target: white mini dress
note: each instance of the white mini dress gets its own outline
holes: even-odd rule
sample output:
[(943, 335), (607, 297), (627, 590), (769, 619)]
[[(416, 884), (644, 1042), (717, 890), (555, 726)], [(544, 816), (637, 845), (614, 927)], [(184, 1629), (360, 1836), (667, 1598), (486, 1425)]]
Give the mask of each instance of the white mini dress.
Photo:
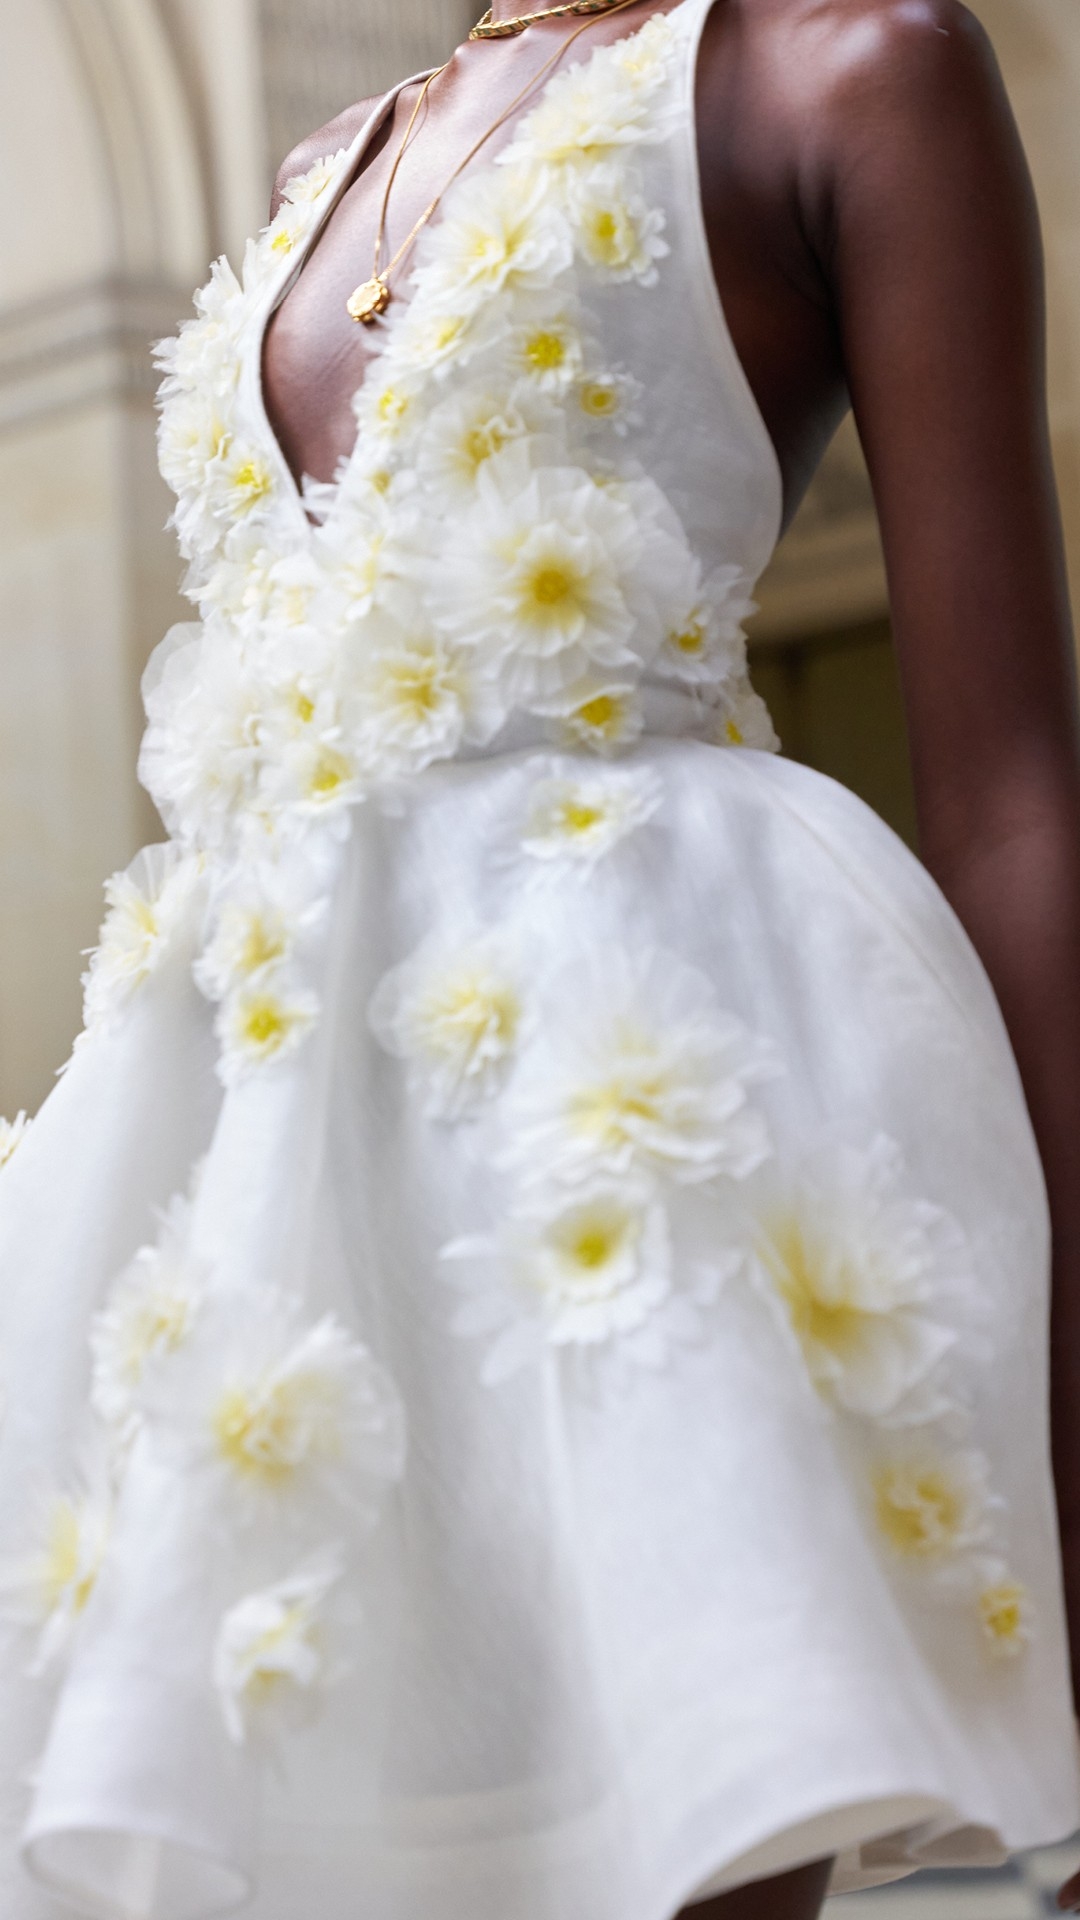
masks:
[(743, 620), (781, 524), (779, 469), (711, 282), (696, 168), (693, 75), (709, 0), (688, 0), (605, 46), (580, 39), (501, 144), (468, 167), (421, 239), (356, 401), (357, 447), (332, 484), (297, 491), (260, 393), (264, 330), (390, 106), (291, 186), (236, 276), (221, 262), (164, 364), (161, 446), (195, 617), (166, 638), (148, 668), (142, 775), (171, 835), (108, 884), (106, 921), (86, 978), (86, 1031), (37, 1121), (4, 1136), (0, 1197), (0, 1910), (6, 1920), (210, 1920), (664, 1920), (711, 1891), (834, 1854), (836, 1888), (866, 1887), (926, 1864), (985, 1865), (1080, 1825), (1077, 1769), (1047, 1429), (1048, 1218), (1042, 1174), (1003, 1021), (973, 947), (923, 867), (858, 799), (783, 757), (746, 674)]

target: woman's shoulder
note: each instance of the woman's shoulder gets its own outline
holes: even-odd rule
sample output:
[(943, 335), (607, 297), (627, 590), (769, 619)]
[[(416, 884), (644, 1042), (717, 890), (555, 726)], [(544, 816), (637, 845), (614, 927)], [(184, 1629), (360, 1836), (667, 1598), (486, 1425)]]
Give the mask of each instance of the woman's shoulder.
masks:
[(304, 174), (322, 158), (350, 145), (379, 102), (380, 96), (374, 96), (354, 103), (333, 119), (298, 143), (284, 159), (276, 174), (271, 205), (271, 219), (276, 214), (289, 181)]
[(995, 65), (989, 39), (977, 18), (961, 0), (740, 0), (740, 9), (755, 36), (790, 55), (798, 47), (802, 79), (834, 89), (885, 87), (902, 94), (970, 80)]

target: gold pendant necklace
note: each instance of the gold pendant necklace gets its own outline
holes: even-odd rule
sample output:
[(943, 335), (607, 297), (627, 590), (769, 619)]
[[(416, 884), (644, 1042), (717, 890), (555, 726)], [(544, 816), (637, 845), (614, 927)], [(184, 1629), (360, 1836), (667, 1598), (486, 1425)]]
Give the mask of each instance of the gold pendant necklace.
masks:
[(469, 33), (470, 40), (503, 38), (521, 34), (530, 26), (542, 20), (583, 14), (595, 15), (617, 10), (617, 0), (563, 0), (563, 3), (514, 17), (497, 20), (493, 19), (493, 10), (490, 6), (481, 20)]
[[(487, 142), (500, 129), (599, 14), (615, 14), (640, 4), (640, 0), (572, 0), (549, 11), (554, 14), (587, 13), (587, 17), (560, 45), (469, 150), (432, 201), (427, 206), (391, 259), (382, 267), (381, 262), (390, 198), (397, 175), (430, 87), (446, 67), (436, 70), (425, 80), (389, 174), (382, 200), (376, 236), (371, 277), (355, 289), (345, 305), (350, 318), (359, 324), (372, 325), (387, 309), (393, 297), (389, 283), (390, 275), (408, 253), (437, 210), (447, 191)], [(526, 16), (526, 26), (536, 16)], [(486, 37), (474, 29), (474, 37)], [(500, 30), (510, 23), (499, 22)]]

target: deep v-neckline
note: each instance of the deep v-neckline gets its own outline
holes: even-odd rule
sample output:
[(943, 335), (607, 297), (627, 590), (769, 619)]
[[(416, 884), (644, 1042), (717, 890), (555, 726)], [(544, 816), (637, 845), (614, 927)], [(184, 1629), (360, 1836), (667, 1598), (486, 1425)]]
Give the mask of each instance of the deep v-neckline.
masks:
[[(337, 175), (307, 233), (287, 258), (280, 278), (274, 277), (255, 310), (252, 325), (252, 340), (244, 369), (250, 418), (283, 483), (283, 504), (308, 538), (317, 529), (327, 512), (314, 519), (272, 423), (266, 403), (263, 366), (269, 324), (299, 278), (309, 254), (338, 205), (357, 178), (357, 171), (372, 141), (406, 89), (427, 79), (436, 69), (425, 69), (401, 81), (381, 99), (345, 152)], [(521, 104), (530, 113), (542, 102), (552, 81), (559, 73), (586, 66), (606, 47), (634, 40), (657, 15), (654, 11), (633, 31), (592, 48), (568, 69), (556, 65), (539, 87), (538, 93)], [(340, 462), (332, 480), (316, 483), (330, 510), (341, 495), (342, 485), (357, 460), (360, 437), (359, 430), (349, 454)], [(352, 395), (353, 401), (362, 390), (378, 357), (373, 355)], [(689, 0), (676, 0), (676, 5), (663, 10), (664, 18), (673, 19), (681, 13)]]
[[(254, 426), (274, 461), (284, 485), (284, 500), (308, 533), (315, 528), (305, 498), (271, 420), (266, 401), (264, 363), (267, 335), (273, 318), (300, 277), (309, 254), (336, 208), (354, 183), (370, 144), (396, 106), (397, 100), (408, 87), (429, 77), (430, 69), (402, 80), (382, 98), (347, 147), (338, 172), (305, 236), (287, 258), (280, 277), (274, 276), (253, 314), (251, 339), (245, 365), (249, 407)], [(353, 463), (356, 444), (333, 480), (324, 484), (337, 497), (343, 471)], [(356, 391), (361, 389), (368, 372), (367, 367)]]

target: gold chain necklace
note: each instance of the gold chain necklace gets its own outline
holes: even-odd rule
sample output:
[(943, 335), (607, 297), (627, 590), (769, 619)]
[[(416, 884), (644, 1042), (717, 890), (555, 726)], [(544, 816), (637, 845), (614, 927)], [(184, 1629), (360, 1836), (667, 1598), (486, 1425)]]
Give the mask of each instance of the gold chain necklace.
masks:
[(450, 187), (492, 136), (499, 130), (600, 13), (615, 14), (639, 4), (641, 0), (570, 0), (569, 4), (552, 10), (559, 13), (584, 12), (591, 14), (560, 45), (467, 152), (433, 200), (427, 206), (391, 259), (382, 267), (381, 262), (390, 199), (395, 180), (430, 88), (446, 67), (431, 74), (424, 82), (389, 174), (383, 196), (375, 241), (372, 277), (354, 290), (346, 304), (349, 317), (359, 324), (370, 325), (385, 311), (393, 298), (388, 280), (434, 215)]
[(531, 25), (545, 19), (587, 14), (594, 15), (616, 10), (618, 0), (564, 0), (564, 3), (505, 19), (494, 20), (491, 6), (470, 33), (469, 40), (501, 38), (521, 34)]

